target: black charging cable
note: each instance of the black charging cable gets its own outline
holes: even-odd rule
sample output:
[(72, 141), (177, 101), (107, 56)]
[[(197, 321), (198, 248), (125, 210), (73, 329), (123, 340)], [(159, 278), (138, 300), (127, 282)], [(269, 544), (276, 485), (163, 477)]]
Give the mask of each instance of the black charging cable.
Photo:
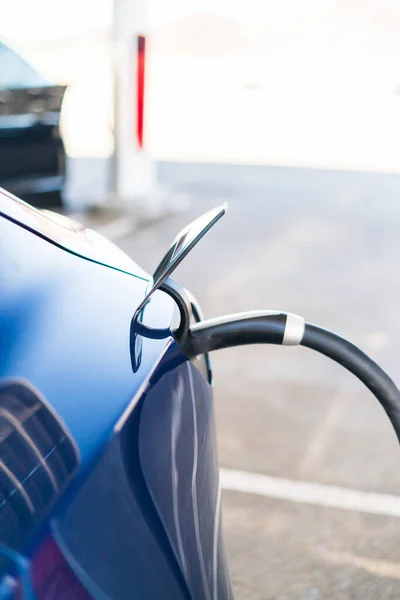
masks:
[(258, 311), (258, 312), (238, 314), (202, 322), (192, 326), (182, 344), (183, 349), (187, 356), (192, 357), (219, 349), (236, 346), (255, 344), (299, 345), (307, 347), (325, 355), (341, 365), (356, 376), (375, 396), (381, 404), (388, 416), (400, 442), (400, 392), (392, 380), (375, 362), (356, 346), (339, 336), (322, 328), (306, 323), (300, 316), (274, 311)]

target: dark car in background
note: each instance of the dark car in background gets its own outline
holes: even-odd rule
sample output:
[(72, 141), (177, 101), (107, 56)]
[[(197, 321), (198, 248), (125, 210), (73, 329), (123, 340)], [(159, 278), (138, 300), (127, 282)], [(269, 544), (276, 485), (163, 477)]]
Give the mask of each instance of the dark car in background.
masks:
[(0, 42), (0, 186), (39, 207), (62, 206), (62, 196), (66, 175), (66, 155), (60, 131), (60, 115), (66, 86), (52, 85), (19, 55), (5, 44)]

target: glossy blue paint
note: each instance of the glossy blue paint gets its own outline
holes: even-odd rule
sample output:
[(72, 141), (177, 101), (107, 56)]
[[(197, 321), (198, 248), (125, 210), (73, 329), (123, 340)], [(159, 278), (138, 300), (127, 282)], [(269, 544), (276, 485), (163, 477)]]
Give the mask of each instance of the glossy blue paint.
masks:
[[(0, 194), (0, 315), (0, 382), (15, 377), (27, 381), (39, 391), (63, 421), (79, 449), (81, 463), (80, 470), (67, 492), (49, 514), (37, 536), (22, 550), (32, 558), (35, 580), (35, 557), (43, 555), (43, 547), (52, 548), (42, 537), (51, 531), (76, 577), (93, 598), (145, 600), (154, 598), (228, 600), (232, 597), (221, 534), (218, 503), (219, 491), (211, 388), (199, 370), (187, 360), (171, 338), (160, 340), (143, 339), (142, 360), (137, 373), (132, 372), (129, 338), (132, 315), (144, 297), (147, 281), (142, 271), (126, 257), (119, 263), (119, 251), (114, 255), (107, 242), (90, 238), (95, 247), (86, 254), (81, 238), (77, 245), (68, 233), (68, 244), (62, 243), (62, 232), (48, 220), (43, 224), (38, 213), (24, 217), (25, 208), (6, 205), (9, 200)], [(146, 323), (152, 327), (168, 327), (175, 309), (171, 297), (158, 291), (146, 308)], [(43, 588), (38, 597), (55, 600), (56, 593)]]
[(220, 496), (212, 395), (211, 387), (197, 368), (175, 352), (173, 360), (162, 361), (140, 401), (127, 411), (117, 428), (115, 435), (105, 449), (92, 472), (65, 511), (53, 521), (53, 534), (80, 579), (95, 598), (107, 598), (151, 600), (155, 598), (231, 600), (232, 594), (221, 531)]
[(218, 598), (231, 599), (232, 595), (221, 531), (221, 515), (219, 477), (212, 389), (203, 376), (194, 365), (186, 361), (179, 365), (177, 360), (175, 367), (157, 378), (144, 399), (139, 428), (139, 460), (148, 488), (173, 550), (194, 598), (214, 599)]
[[(0, 329), (0, 378), (17, 377), (26, 379), (42, 393), (65, 423), (79, 447), (82, 463), (84, 467), (94, 458), (110, 436), (115, 424), (149, 374), (154, 368), (171, 340), (156, 341), (144, 340), (142, 363), (139, 372), (133, 375), (130, 362), (129, 329), (133, 311), (144, 295), (146, 281), (82, 259), (53, 245), (5, 219), (0, 219)], [(160, 292), (149, 307), (146, 317), (156, 327), (161, 320), (170, 321), (173, 309), (172, 301)]]

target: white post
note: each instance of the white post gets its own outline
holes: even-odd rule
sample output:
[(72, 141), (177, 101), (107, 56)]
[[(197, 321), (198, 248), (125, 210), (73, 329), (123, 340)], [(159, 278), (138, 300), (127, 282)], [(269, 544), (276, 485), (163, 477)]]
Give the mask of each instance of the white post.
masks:
[(146, 0), (114, 0), (114, 27), (115, 121), (114, 180), (114, 191), (116, 199), (129, 209), (141, 208), (148, 212), (155, 212), (160, 201), (156, 183), (156, 165), (146, 152), (146, 133), (143, 129), (143, 113), (146, 109), (146, 95), (140, 92), (145, 90), (146, 67), (145, 58), (148, 29), (146, 10)]

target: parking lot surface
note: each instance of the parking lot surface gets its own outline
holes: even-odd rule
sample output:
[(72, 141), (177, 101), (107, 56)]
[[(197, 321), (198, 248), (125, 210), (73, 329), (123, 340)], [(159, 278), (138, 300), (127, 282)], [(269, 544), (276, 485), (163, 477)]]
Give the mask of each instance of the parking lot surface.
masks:
[[(370, 493), (400, 495), (400, 449), (383, 412), (371, 394), (341, 368), (303, 348), (253, 347), (229, 350), (213, 355), (213, 363), (220, 463), (223, 468), (273, 477), (277, 497), (282, 496), (282, 480), (337, 487), (341, 490), (357, 490), (367, 494), (353, 510), (322, 506), (316, 495), (315, 503), (229, 490), (223, 492), (224, 527), (235, 592), (238, 599), (318, 600), (323, 599), (394, 599), (400, 597), (400, 519), (394, 514), (381, 514), (379, 497), (375, 510), (363, 512)], [(400, 175), (267, 167), (167, 164), (159, 165), (162, 184), (191, 198), (191, 208), (139, 232), (124, 236), (118, 243), (142, 266), (151, 271), (179, 229), (189, 220), (214, 205), (229, 201), (229, 213), (205, 238), (179, 268), (174, 277), (197, 296), (207, 317), (246, 310), (267, 308), (280, 309), (303, 315), (307, 320), (333, 330), (361, 346), (400, 383), (399, 347), (400, 335), (399, 305), (400, 299)]]

